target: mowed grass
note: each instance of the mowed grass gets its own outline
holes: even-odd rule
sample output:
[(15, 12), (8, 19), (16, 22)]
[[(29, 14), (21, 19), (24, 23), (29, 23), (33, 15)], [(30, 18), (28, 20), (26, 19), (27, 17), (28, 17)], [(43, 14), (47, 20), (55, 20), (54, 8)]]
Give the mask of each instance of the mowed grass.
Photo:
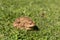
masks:
[[(0, 0), (0, 40), (60, 40), (60, 0)], [(22, 16), (26, 16), (30, 17), (34, 22), (35, 20), (37, 27), (40, 29), (37, 31), (31, 31), (21, 30), (14, 28), (12, 24), (13, 24), (14, 20), (19, 17), (21, 17)]]

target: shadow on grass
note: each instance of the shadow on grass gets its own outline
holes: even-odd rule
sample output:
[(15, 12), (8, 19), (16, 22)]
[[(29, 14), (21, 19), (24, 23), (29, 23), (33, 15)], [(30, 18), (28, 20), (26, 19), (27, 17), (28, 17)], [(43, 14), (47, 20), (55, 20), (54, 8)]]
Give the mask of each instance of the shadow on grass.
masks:
[[(23, 30), (25, 31), (20, 31), (18, 35), (16, 36), (18, 36), (17, 40), (21, 39), (25, 39), (21, 36), (26, 36), (30, 33), (33, 32), (33, 33), (37, 31), (39, 31), (39, 30), (38, 26), (34, 26), (32, 30), (25, 30), (27, 31)], [(24, 35), (21, 35), (22, 34)]]
[(32, 31), (39, 31), (39, 30), (38, 26), (34, 26)]

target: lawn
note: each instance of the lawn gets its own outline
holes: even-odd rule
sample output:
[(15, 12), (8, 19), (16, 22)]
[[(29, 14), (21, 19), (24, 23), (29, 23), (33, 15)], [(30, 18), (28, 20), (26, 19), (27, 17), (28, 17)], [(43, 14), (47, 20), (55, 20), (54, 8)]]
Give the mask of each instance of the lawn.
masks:
[[(0, 40), (60, 40), (60, 0), (0, 0)], [(34, 22), (35, 20), (37, 27), (40, 29), (37, 31), (30, 31), (22, 30), (14, 28), (12, 24), (13, 24), (14, 20), (19, 17), (21, 17), (22, 16), (26, 16), (30, 17)]]

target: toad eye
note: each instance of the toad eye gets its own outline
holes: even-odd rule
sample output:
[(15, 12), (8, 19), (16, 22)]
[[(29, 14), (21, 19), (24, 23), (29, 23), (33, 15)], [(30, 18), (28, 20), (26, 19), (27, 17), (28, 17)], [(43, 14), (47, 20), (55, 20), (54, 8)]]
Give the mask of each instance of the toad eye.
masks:
[(30, 25), (32, 24), (31, 22)]
[(32, 22), (29, 22), (30, 25), (32, 25)]
[(19, 24), (21, 22), (16, 22)]

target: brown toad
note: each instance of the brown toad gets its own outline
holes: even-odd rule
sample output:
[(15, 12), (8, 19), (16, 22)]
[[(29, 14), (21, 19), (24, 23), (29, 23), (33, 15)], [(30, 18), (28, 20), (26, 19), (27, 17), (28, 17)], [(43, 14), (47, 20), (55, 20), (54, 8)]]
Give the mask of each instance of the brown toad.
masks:
[(35, 22), (34, 21), (33, 22), (31, 18), (27, 17), (20, 17), (18, 18), (14, 21), (13, 26), (20, 29), (30, 30), (35, 26)]

